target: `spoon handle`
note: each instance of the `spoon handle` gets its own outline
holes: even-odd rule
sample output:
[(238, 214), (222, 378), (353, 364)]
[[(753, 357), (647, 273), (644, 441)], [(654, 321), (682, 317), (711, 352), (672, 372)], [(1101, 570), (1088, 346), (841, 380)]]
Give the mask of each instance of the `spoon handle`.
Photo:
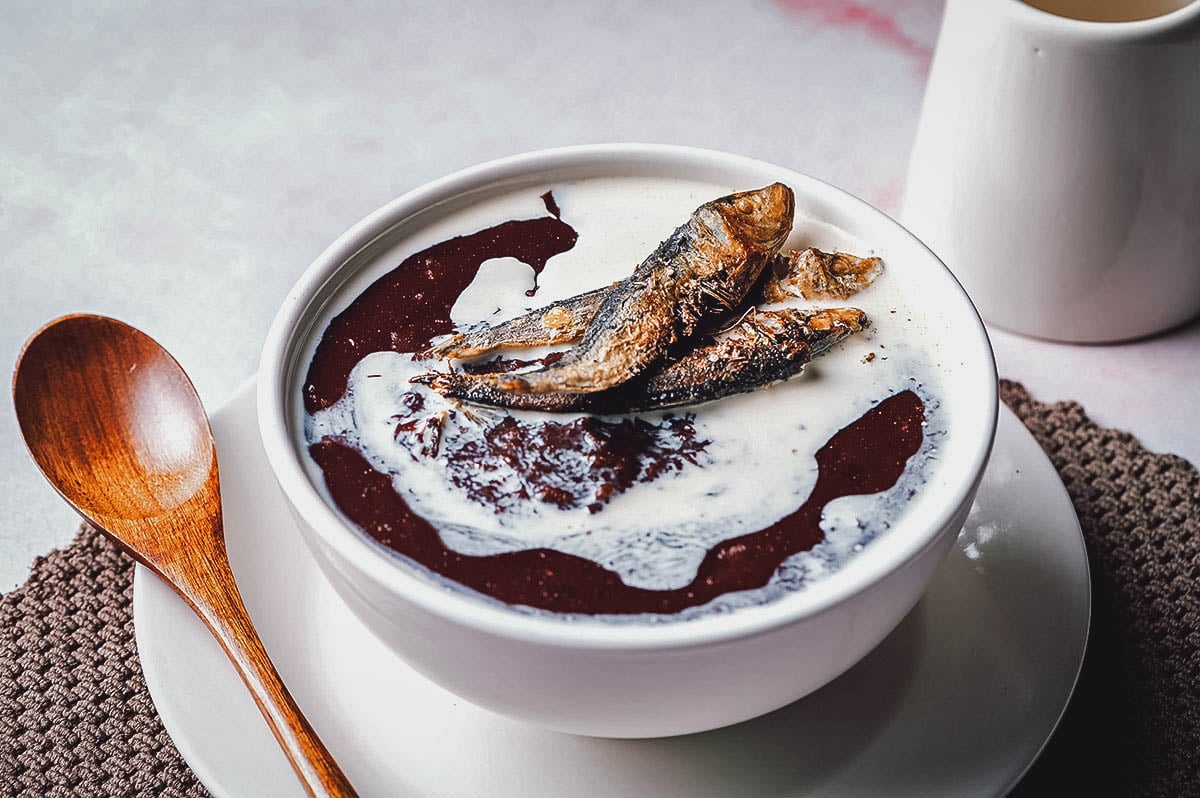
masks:
[(349, 781), (296, 704), (271, 661), (254, 627), (235, 584), (222, 546), (205, 559), (211, 575), (199, 575), (193, 567), (187, 574), (171, 574), (166, 577), (200, 617), (223, 648), (245, 684), (308, 794), (315, 797), (357, 795)]

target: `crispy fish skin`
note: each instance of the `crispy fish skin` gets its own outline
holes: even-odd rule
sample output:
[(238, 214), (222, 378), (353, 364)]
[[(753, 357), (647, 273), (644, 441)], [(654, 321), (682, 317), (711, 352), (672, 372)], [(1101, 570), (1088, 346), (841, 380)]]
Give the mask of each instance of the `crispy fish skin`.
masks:
[(695, 334), (703, 319), (722, 314), (738, 307), (791, 231), (795, 197), (789, 187), (776, 183), (761, 189), (731, 195), (703, 204), (628, 277), (617, 284), (604, 299), (576, 347), (555, 364), (521, 374), (483, 374), (473, 378), (498, 390), (518, 393), (593, 392), (609, 389), (629, 380), (663, 359), (672, 345)]
[[(430, 348), (429, 353), (439, 358), (465, 358), (478, 356), (501, 348), (524, 347), (569, 343), (581, 337), (614, 286), (606, 286), (550, 304), (493, 326), (483, 327), (454, 335), (449, 339)], [(805, 299), (845, 299), (870, 285), (884, 269), (880, 258), (861, 258), (842, 252), (828, 253), (812, 248), (777, 257), (767, 278), (751, 301), (770, 303), (786, 301), (798, 296)]]
[(810, 360), (850, 335), (870, 326), (866, 313), (856, 308), (809, 310), (786, 308), (772, 311), (752, 311), (724, 336), (709, 345), (695, 348), (677, 360), (628, 383), (603, 392), (584, 394), (567, 392), (527, 393), (504, 391), (460, 373), (430, 373), (413, 378), (448, 397), (493, 407), (561, 412), (584, 412), (612, 414), (654, 410), (700, 403), (750, 391), (798, 374)]
[(869, 326), (869, 320), (865, 312), (856, 308), (838, 308), (814, 311), (786, 308), (774, 311), (752, 311), (726, 336), (708, 346), (692, 350), (644, 382), (640, 396), (630, 403), (631, 410), (656, 409), (695, 404), (746, 392), (796, 376), (808, 362), (848, 336)]
[(821, 299), (844, 300), (869, 286), (883, 272), (883, 261), (877, 257), (864, 258), (841, 252), (827, 253), (813, 247), (800, 251), (792, 251), (783, 259), (782, 268), (776, 267), (764, 283), (761, 292), (763, 301), (770, 303), (786, 301), (797, 297), (807, 300)]
[(498, 324), (454, 334), (448, 339), (431, 347), (428, 353), (439, 358), (465, 358), (477, 356), (497, 349), (569, 343), (580, 338), (613, 288), (609, 285), (559, 301)]

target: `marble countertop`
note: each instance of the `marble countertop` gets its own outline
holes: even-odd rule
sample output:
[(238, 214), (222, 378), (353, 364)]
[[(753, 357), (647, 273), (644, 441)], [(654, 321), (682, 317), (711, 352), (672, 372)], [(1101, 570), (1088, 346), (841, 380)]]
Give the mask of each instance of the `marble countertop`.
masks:
[[(49, 12), (31, 0), (11, 0), (0, 11), (0, 93), (6, 109), (0, 131), (0, 362), (13, 363), (26, 336), (51, 317), (78, 311), (104, 312), (143, 328), (170, 349), (192, 376), (208, 408), (215, 409), (255, 370), (259, 349), (276, 307), (295, 278), (327, 244), (366, 213), (427, 180), (492, 157), (557, 145), (613, 141), (682, 143), (739, 152), (811, 173), (896, 214), (903, 194), (905, 170), (941, 12), (941, 0), (757, 0), (738, 5), (622, 0), (590, 5), (540, 2), (454, 4), (360, 0), (335, 4), (260, 2), (206, 5), (110, 0)], [(1099, 424), (1132, 431), (1148, 448), (1200, 462), (1200, 429), (1193, 417), (1200, 386), (1200, 323), (1164, 335), (1119, 346), (1075, 346), (1042, 342), (992, 330), (1001, 375), (1023, 381), (1040, 401), (1077, 400)], [(22, 448), (7, 390), (0, 401), (0, 448), (8, 463), (0, 474), (0, 592), (21, 583), (33, 558), (71, 539), (76, 519), (41, 478)]]

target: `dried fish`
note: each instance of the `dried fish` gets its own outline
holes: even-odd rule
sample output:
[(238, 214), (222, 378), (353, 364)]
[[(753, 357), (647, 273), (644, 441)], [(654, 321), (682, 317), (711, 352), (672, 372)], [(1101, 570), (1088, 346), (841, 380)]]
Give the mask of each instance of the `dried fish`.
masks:
[(548, 345), (573, 342), (581, 337), (614, 286), (609, 285), (562, 300), (492, 326), (484, 326), (458, 333), (430, 348), (429, 353), (438, 358), (467, 358), (485, 354), (496, 349)]
[(801, 372), (805, 364), (847, 337), (870, 326), (866, 313), (856, 308), (839, 308), (814, 311), (787, 308), (773, 311), (751, 311), (723, 338), (710, 345), (692, 350), (641, 384), (641, 396), (633, 397), (626, 405), (632, 410), (648, 410), (700, 403), (754, 390), (766, 385), (787, 379)]
[[(429, 349), (431, 355), (441, 358), (467, 358), (482, 355), (500, 348), (525, 347), (571, 343), (582, 336), (614, 286), (606, 286), (553, 303), (493, 326), (484, 326), (456, 334)], [(780, 302), (799, 297), (805, 299), (845, 299), (869, 286), (883, 271), (883, 261), (876, 257), (862, 258), (842, 252), (828, 253), (812, 248), (777, 257), (769, 274), (751, 300), (754, 304)]]
[(479, 374), (468, 378), (502, 393), (591, 393), (621, 385), (665, 358), (671, 346), (694, 335), (704, 320), (724, 315), (740, 305), (790, 232), (795, 200), (790, 188), (778, 183), (757, 190), (730, 195), (704, 204), (625, 279), (608, 291), (577, 346), (554, 364), (519, 374)]
[(797, 297), (807, 300), (823, 299), (844, 300), (869, 286), (883, 272), (883, 261), (877, 257), (864, 258), (841, 252), (827, 253), (813, 247), (800, 251), (793, 251), (780, 261), (764, 283), (762, 289), (762, 301), (770, 303), (786, 301)]
[(528, 393), (505, 391), (461, 373), (429, 373), (413, 379), (449, 397), (481, 405), (558, 412), (572, 411), (615, 414), (695, 404), (751, 391), (798, 374), (807, 362), (850, 335), (869, 326), (868, 315), (856, 308), (809, 310), (786, 308), (772, 311), (751, 311), (723, 336), (711, 344), (692, 349), (677, 360), (622, 385), (601, 392), (585, 394), (566, 392)]

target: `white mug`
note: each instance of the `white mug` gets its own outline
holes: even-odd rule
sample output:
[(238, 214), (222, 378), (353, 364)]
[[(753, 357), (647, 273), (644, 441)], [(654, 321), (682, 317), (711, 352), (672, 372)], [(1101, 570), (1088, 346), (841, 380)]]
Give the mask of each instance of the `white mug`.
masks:
[(911, 159), (902, 220), (952, 268), (988, 322), (1013, 331), (1050, 339), (1081, 342), (1117, 341), (1148, 335), (1181, 324), (1200, 313), (1200, 0), (948, 0)]

